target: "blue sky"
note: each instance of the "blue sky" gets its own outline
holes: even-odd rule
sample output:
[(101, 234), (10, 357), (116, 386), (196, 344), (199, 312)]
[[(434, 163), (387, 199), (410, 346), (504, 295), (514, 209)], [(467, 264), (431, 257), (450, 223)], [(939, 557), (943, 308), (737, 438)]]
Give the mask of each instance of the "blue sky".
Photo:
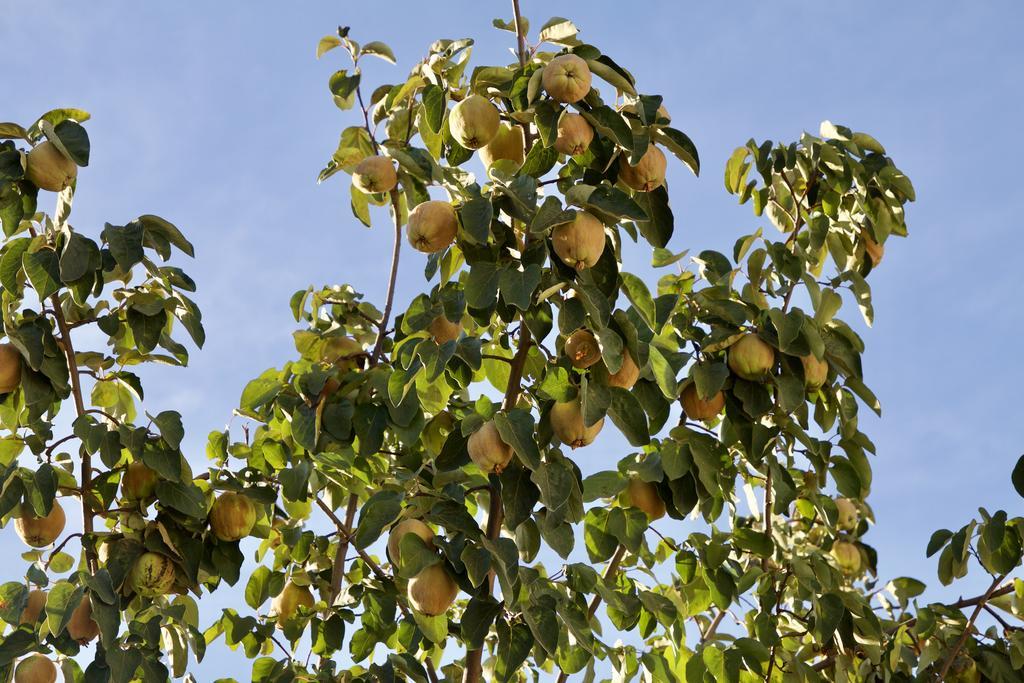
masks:
[[(889, 243), (883, 266), (873, 274), (876, 326), (865, 332), (854, 307), (843, 312), (864, 334), (866, 380), (883, 403), (883, 420), (865, 416), (861, 426), (878, 445), (872, 502), (879, 524), (866, 539), (879, 550), (883, 576), (915, 575), (940, 595), (932, 561), (924, 559), (924, 543), (936, 527), (959, 527), (983, 506), (1021, 513), (1008, 476), (1024, 442), (1019, 400), (1021, 317), (1019, 271), (1012, 256), (1024, 250), (1024, 233), (1013, 216), (1023, 196), (1013, 180), (1022, 150), (1020, 76), (1024, 47), (1017, 34), (1024, 12), (1016, 2), (933, 3), (643, 3), (641, 17), (629, 16), (629, 3), (524, 1), (523, 12), (537, 27), (552, 14), (573, 18), (583, 36), (635, 73), (641, 91), (662, 94), (675, 124), (691, 136), (700, 151), (705, 174), (697, 180), (679, 163), (670, 163), (669, 180), (677, 223), (672, 250), (714, 248), (728, 253), (736, 237), (767, 225), (725, 193), (721, 171), (731, 151), (749, 138), (793, 140), (825, 119), (873, 134), (915, 183), (919, 201), (908, 210), (911, 239)], [(192, 460), (202, 463), (205, 434), (226, 424), (245, 381), (292, 356), (289, 295), (309, 284), (348, 282), (382, 303), (391, 238), (385, 224), (368, 232), (349, 214), (347, 181), (339, 177), (318, 187), (314, 178), (354, 115), (336, 110), (325, 83), (344, 55), (314, 60), (315, 42), (340, 24), (351, 25), (357, 41), (384, 40), (394, 48), (400, 64), (368, 63), (367, 83), (396, 82), (437, 37), (475, 37), (474, 64), (509, 62), (513, 36), (491, 29), (491, 18), (509, 15), (506, 3), (398, 1), (382, 14), (349, 2), (88, 3), (5, 0), (0, 41), (5, 47), (3, 119), (28, 124), (49, 107), (76, 106), (91, 111), (92, 164), (81, 172), (72, 223), (95, 236), (105, 221), (120, 224), (142, 213), (157, 213), (181, 226), (196, 246), (197, 261), (183, 264), (197, 282), (209, 340), (188, 369), (145, 368), (149, 411), (182, 411)], [(405, 250), (397, 301), (403, 305), (422, 285), (422, 256)], [(610, 466), (622, 455), (621, 442), (609, 436), (586, 454), (593, 469)], [(232, 670), (224, 660), (203, 665), (206, 676)], [(636, 250), (629, 265), (643, 273), (647, 258)], [(987, 582), (975, 580), (953, 591), (967, 593)], [(14, 550), (9, 534), (1, 535), (0, 548)], [(690, 526), (663, 529), (682, 536)]]

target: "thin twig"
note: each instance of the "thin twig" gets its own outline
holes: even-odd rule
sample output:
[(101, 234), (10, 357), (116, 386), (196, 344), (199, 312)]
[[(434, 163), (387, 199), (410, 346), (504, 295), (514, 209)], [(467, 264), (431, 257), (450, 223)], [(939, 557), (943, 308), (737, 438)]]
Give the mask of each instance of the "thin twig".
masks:
[(57, 546), (51, 551), (44, 565), (44, 569), (48, 569), (55, 555), (61, 551), (65, 547), (68, 542), (77, 537), (82, 537), (83, 533), (73, 533), (68, 536)]

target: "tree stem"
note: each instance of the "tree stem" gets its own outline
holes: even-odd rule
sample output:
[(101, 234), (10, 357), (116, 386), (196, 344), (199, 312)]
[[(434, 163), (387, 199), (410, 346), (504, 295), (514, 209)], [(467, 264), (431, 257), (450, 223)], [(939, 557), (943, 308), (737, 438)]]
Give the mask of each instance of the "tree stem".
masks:
[[(80, 377), (71, 336), (71, 332), (63, 312), (58, 294), (54, 293), (50, 298), (54, 311), (53, 316), (57, 323), (61, 336), (59, 345), (65, 352), (77, 415), (80, 417), (86, 414)], [(91, 456), (83, 446), (80, 450), (80, 482), (83, 523), (83, 536), (90, 537), (94, 532), (94, 513), (88, 498), (91, 494), (92, 475)], [(97, 557), (91, 542), (83, 543), (85, 549), (87, 564), (91, 572), (97, 572)]]
[[(530, 332), (524, 322), (519, 328), (517, 352), (511, 363), (509, 381), (502, 405), (502, 410), (507, 411), (516, 406), (521, 390), (521, 382), (525, 364), (532, 341)], [(491, 484), (486, 533), (488, 539), (493, 540), (498, 539), (504, 518), (504, 513), (500, 490), (496, 482)], [(464, 670), (463, 683), (479, 683), (482, 676), (482, 663), (483, 647), (467, 650)], [(517, 37), (517, 50), (520, 66), (525, 66), (527, 61), (525, 29), (521, 14), (518, 0), (512, 0), (513, 14)], [(524, 151), (528, 153), (533, 141), (528, 124), (522, 124), (524, 131)], [(491, 568), (486, 579), (486, 595), (491, 595), (494, 589), (495, 573)]]

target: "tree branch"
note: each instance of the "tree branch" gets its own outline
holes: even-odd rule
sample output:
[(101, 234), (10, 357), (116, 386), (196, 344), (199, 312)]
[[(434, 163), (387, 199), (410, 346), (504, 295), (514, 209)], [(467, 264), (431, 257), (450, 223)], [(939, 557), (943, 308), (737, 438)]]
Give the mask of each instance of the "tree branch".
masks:
[[(351, 519), (347, 519), (347, 524), (340, 519), (330, 507), (320, 497), (316, 497), (316, 503), (320, 507), (336, 526), (340, 538), (346, 547), (351, 543)], [(391, 578), (370, 555), (360, 548), (356, 547), (355, 549), (359, 557), (381, 581), (391, 581)], [(428, 657), (425, 662), (428, 678), (433, 682), (438, 681), (436, 672), (431, 661)], [(402, 602), (398, 600), (397, 605), (405, 617), (409, 618), (411, 616), (407, 608)], [(342, 553), (340, 564), (336, 555), (335, 564), (335, 571), (339, 564), (343, 565), (344, 555)]]
[[(606, 581), (614, 577), (618, 571), (622, 560), (626, 553), (626, 549), (624, 545), (619, 545), (606, 567), (602, 577)], [(588, 609), (588, 618), (593, 619), (602, 600), (600, 594), (595, 594), (590, 603)], [(558, 679), (558, 683), (565, 683), (568, 678), (568, 674), (564, 672), (560, 672)]]
[(377, 338), (371, 357), (371, 364), (376, 364), (380, 358), (392, 310), (400, 255), (402, 236), (401, 228), (402, 226), (400, 208), (400, 192), (396, 189), (390, 190), (391, 203), (394, 215), (393, 219), (394, 225), (394, 236), (391, 265), (389, 280), (383, 316), (379, 326)]
[(941, 683), (945, 678), (953, 664), (958, 654), (966, 642), (977, 618), (987, 602), (1005, 578), (1007, 574), (1003, 574), (996, 577), (991, 585), (984, 595), (980, 597), (962, 633), (953, 648), (949, 653), (939, 674), (937, 680)]

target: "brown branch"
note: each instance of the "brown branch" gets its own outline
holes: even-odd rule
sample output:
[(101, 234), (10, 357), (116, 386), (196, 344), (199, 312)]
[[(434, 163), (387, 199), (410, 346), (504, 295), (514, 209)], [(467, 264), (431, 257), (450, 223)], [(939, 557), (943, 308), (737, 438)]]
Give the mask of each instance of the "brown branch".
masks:
[(317, 501), (321, 508), (325, 510), (338, 527), (340, 537), (338, 547), (336, 551), (332, 571), (330, 603), (332, 605), (340, 592), (344, 577), (344, 560), (348, 551), (350, 536), (358, 503), (358, 495), (354, 493), (349, 496), (346, 511), (346, 515), (344, 523), (336, 517), (331, 509), (318, 497)]
[(971, 615), (962, 633), (953, 648), (948, 655), (940, 672), (937, 679), (940, 683), (944, 680), (953, 664), (956, 657), (966, 642), (975, 622), (987, 602), (1005, 578), (1007, 574), (1002, 574), (994, 579), (991, 585), (984, 595), (979, 598)]
[(400, 207), (400, 192), (394, 188), (390, 193), (392, 207), (394, 214), (394, 236), (391, 265), (389, 280), (383, 316), (378, 329), (378, 334), (371, 357), (371, 364), (375, 364), (379, 361), (385, 339), (387, 335), (387, 329), (392, 310), (399, 263), (402, 237), (402, 227)]
[[(1014, 592), (1015, 588), (1014, 583), (1009, 584), (989, 591), (981, 595), (959, 600), (955, 602), (943, 605), (946, 609), (964, 609), (970, 607), (983, 606), (993, 599)], [(812, 666), (812, 670), (821, 671), (830, 667), (834, 663), (835, 655), (831, 655)], [(893, 627), (887, 630), (889, 634), (895, 633), (901, 626), (912, 627), (918, 619), (913, 617), (904, 621), (899, 622)]]
[[(516, 355), (512, 360), (509, 380), (502, 404), (502, 410), (508, 410), (515, 406), (521, 391), (521, 384), (525, 363), (532, 341), (530, 333), (526, 325), (521, 325), (519, 329), (518, 349)], [(490, 491), (486, 535), (489, 540), (498, 539), (504, 518), (504, 514), (499, 485), (491, 484)], [(482, 675), (482, 646), (467, 651), (463, 683), (478, 683)], [(486, 589), (488, 596), (494, 591), (495, 573), (493, 567), (488, 573), (486, 581)]]
[[(326, 514), (336, 526), (340, 538), (347, 547), (351, 541), (351, 519), (347, 519), (347, 526), (321, 498), (316, 497), (316, 503)], [(391, 578), (365, 550), (355, 547), (358, 556), (381, 581), (391, 581)], [(427, 658), (425, 664), (429, 680), (438, 681), (432, 662)], [(399, 608), (405, 617), (411, 617), (410, 613), (404, 604), (397, 602)], [(339, 566), (336, 555), (335, 567)], [(345, 555), (341, 554), (341, 558), (343, 563)]]
[(721, 609), (709, 625), (706, 631), (701, 635), (700, 644), (703, 644), (713, 636), (727, 613), (727, 610)]
[[(63, 312), (58, 293), (51, 295), (51, 303), (54, 309), (54, 317), (61, 334), (59, 345), (64, 351), (68, 368), (77, 416), (81, 417), (87, 413), (84, 402), (80, 376), (69, 327)], [(83, 520), (83, 534), (90, 536), (94, 533), (94, 525), (93, 510), (89, 500), (92, 478), (91, 455), (83, 447), (80, 451), (80, 486), (82, 493), (81, 500)], [(87, 564), (91, 572), (97, 572), (97, 556), (90, 544), (86, 543), (85, 548)]]
[[(609, 562), (603, 574), (603, 580), (613, 579), (619, 569), (622, 560), (626, 553), (626, 549), (624, 545), (619, 545)], [(595, 594), (590, 603), (588, 609), (588, 619), (593, 619), (602, 600), (600, 594)], [(560, 672), (558, 679), (558, 683), (565, 683), (568, 678), (568, 674), (564, 672)]]

